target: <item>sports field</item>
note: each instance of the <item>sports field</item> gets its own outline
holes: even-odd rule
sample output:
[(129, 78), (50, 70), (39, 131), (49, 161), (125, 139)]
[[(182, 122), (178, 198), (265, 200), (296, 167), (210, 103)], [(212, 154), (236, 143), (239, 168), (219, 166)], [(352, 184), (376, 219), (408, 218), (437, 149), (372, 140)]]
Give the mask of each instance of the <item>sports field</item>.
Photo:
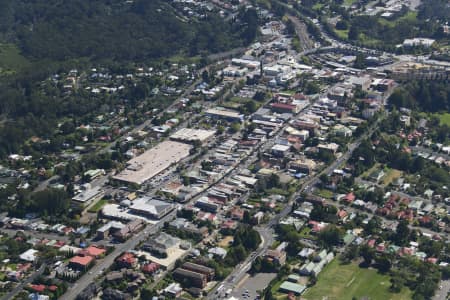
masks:
[(344, 265), (341, 265), (339, 259), (335, 259), (319, 274), (317, 284), (305, 292), (302, 299), (313, 300), (320, 300), (324, 299), (331, 300), (351, 300), (354, 296), (358, 299), (365, 296), (369, 299), (374, 300), (411, 300), (411, 291), (405, 288), (399, 293), (392, 293), (389, 291), (390, 281), (389, 275), (383, 275), (379, 273), (374, 269), (364, 269), (353, 263)]

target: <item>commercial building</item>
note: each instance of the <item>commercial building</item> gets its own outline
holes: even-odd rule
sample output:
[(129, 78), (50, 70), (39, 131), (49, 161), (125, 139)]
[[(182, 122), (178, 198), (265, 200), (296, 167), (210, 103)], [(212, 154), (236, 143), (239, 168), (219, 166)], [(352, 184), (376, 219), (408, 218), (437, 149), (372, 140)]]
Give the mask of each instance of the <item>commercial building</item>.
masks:
[(198, 288), (202, 288), (202, 289), (206, 286), (207, 282), (207, 276), (203, 274), (195, 272), (182, 268), (177, 268), (172, 274), (175, 279), (182, 282), (184, 281), (188, 281), (190, 285), (191, 285)]
[(193, 263), (187, 262), (182, 265), (182, 268), (187, 270), (199, 273), (205, 275), (209, 281), (213, 279), (214, 279), (215, 272), (214, 269), (201, 265)]
[(204, 113), (208, 116), (213, 118), (226, 120), (228, 121), (235, 122), (233, 121), (242, 122), (244, 117), (244, 116), (240, 114), (237, 112), (221, 108), (216, 108), (214, 109), (209, 109)]
[(170, 136), (171, 139), (177, 141), (193, 143), (191, 142), (198, 142), (196, 141), (203, 143), (211, 138), (215, 134), (215, 130), (205, 130), (199, 129), (183, 128), (178, 131)]
[(104, 191), (100, 188), (102, 187), (95, 187), (83, 191), (79, 193), (72, 198), (72, 205), (84, 208), (88, 206), (94, 202), (102, 198), (104, 194)]
[(292, 293), (298, 296), (299, 295), (301, 295), (306, 288), (305, 286), (296, 283), (288, 282), (290, 281), (286, 281), (282, 283), (279, 289), (280, 292), (287, 293)]
[(292, 169), (298, 172), (306, 174), (310, 174), (316, 167), (316, 162), (313, 160), (307, 158), (303, 158), (298, 160), (292, 161), (288, 163), (288, 168), (291, 169)]
[(139, 185), (152, 178), (174, 164), (189, 156), (189, 152), (192, 146), (186, 144), (173, 141), (165, 141), (154, 147), (148, 150), (141, 155), (128, 161), (126, 169), (119, 174), (113, 177), (116, 180), (127, 183), (137, 184)]
[(170, 203), (159, 200), (153, 199), (149, 197), (143, 197), (137, 199), (133, 201), (132, 205), (130, 207), (130, 211), (135, 214), (145, 216), (154, 219), (160, 219), (169, 213), (174, 209), (174, 206)]

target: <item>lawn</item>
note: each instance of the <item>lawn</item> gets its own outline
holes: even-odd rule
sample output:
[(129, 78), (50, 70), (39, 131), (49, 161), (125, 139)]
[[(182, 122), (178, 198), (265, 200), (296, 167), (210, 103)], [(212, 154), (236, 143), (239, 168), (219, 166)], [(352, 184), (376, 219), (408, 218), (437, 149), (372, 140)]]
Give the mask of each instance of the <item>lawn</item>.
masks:
[(405, 288), (399, 293), (392, 293), (389, 291), (390, 281), (390, 276), (379, 274), (375, 269), (364, 269), (353, 263), (345, 265), (341, 265), (339, 259), (335, 259), (319, 274), (317, 284), (305, 292), (304, 299), (309, 300), (322, 299), (325, 297), (329, 300), (351, 300), (354, 296), (358, 299), (365, 297), (372, 300), (407, 300), (411, 299), (411, 291)]
[(335, 29), (335, 31), (339, 38), (343, 39), (347, 39), (348, 38), (348, 34), (349, 30), (339, 30)]
[(108, 200), (104, 199), (101, 199), (90, 208), (89, 207), (88, 212), (92, 213), (96, 213), (101, 209), (102, 209), (103, 206), (108, 203)]
[(19, 70), (25, 67), (29, 64), (28, 60), (20, 54), (20, 50), (16, 46), (12, 44), (0, 44), (0, 74), (9, 74), (14, 73)]
[(393, 182), (394, 180), (402, 176), (402, 171), (394, 169), (389, 169), (387, 173), (382, 179), (382, 184), (386, 186)]
[(440, 125), (444, 125), (445, 124), (449, 126), (450, 126), (450, 113), (438, 113), (440, 114), (435, 114), (435, 116), (437, 116), (440, 120)]
[(315, 194), (323, 198), (332, 199), (333, 197), (333, 192), (329, 190), (325, 189), (320, 189), (316, 191), (315, 190)]

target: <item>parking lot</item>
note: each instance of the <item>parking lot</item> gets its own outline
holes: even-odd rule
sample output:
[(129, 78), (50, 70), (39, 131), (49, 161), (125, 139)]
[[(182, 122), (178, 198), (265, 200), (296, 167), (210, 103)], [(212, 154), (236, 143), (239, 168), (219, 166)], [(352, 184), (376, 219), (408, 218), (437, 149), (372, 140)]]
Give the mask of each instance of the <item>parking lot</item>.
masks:
[(259, 273), (255, 275), (248, 277), (240, 284), (234, 289), (231, 295), (239, 299), (252, 299), (252, 300), (256, 298), (258, 294), (257, 292), (265, 289), (269, 285), (270, 281), (276, 277), (277, 273)]

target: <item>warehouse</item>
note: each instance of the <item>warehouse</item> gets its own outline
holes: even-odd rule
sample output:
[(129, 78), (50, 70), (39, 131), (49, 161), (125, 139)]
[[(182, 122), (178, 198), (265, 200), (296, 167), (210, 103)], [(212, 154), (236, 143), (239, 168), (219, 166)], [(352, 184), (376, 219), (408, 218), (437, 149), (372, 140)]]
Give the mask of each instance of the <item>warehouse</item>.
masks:
[(213, 136), (214, 136), (215, 132), (214, 130), (190, 129), (192, 128), (183, 128), (178, 131), (169, 137), (173, 140), (192, 143), (197, 141), (203, 143), (208, 140)]
[(173, 164), (174, 164), (189, 156), (189, 152), (192, 146), (182, 143), (171, 141), (165, 141), (148, 150), (139, 156), (128, 161), (126, 169), (119, 174), (113, 177), (114, 179), (122, 182), (136, 184), (140, 185), (165, 170)]

